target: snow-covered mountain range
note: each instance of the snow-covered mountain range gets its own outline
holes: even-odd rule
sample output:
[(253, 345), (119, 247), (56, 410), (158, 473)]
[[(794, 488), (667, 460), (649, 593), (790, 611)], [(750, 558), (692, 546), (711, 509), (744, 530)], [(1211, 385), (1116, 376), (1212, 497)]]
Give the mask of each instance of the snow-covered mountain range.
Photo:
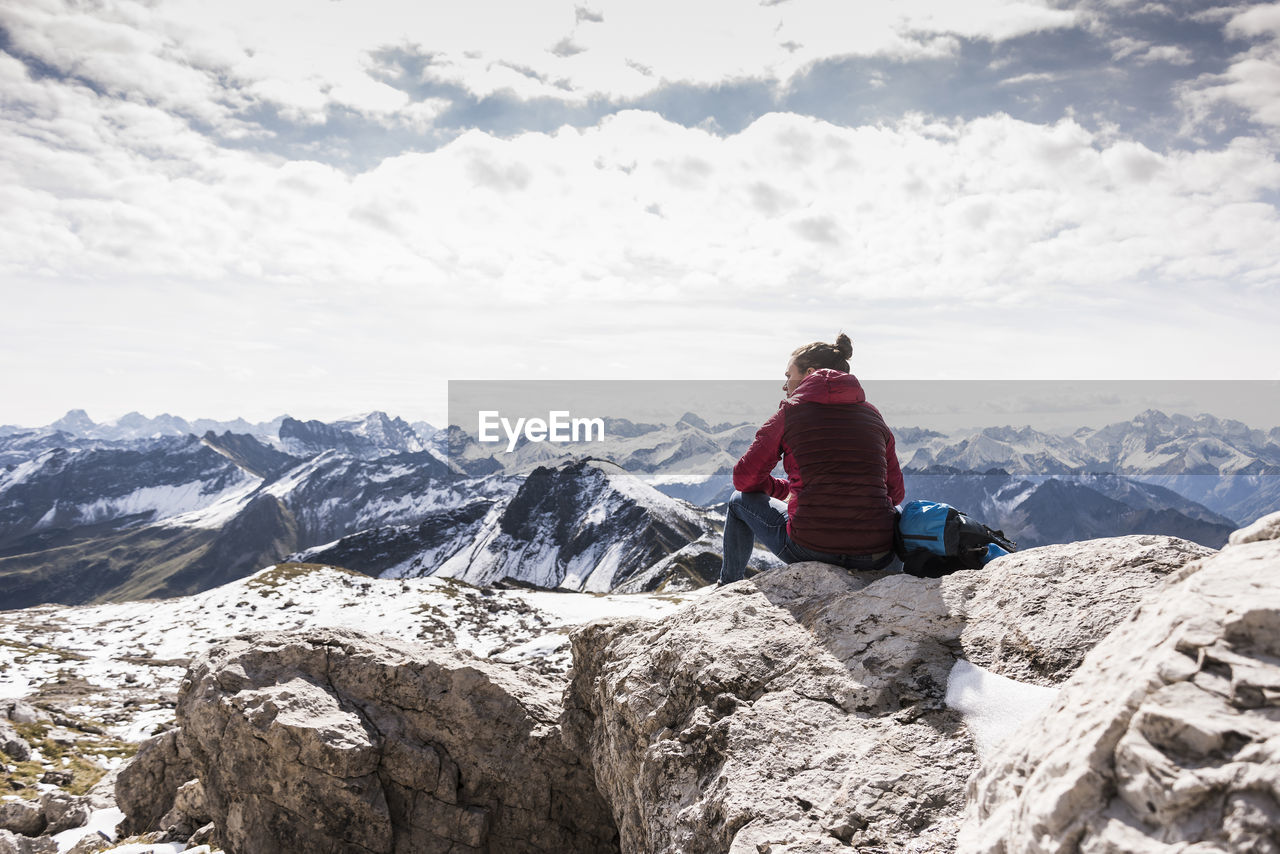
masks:
[(400, 442), (400, 450), (421, 450), (438, 430), (426, 422), (408, 423), (379, 411), (342, 418), (328, 423), (314, 421), (302, 422), (285, 415), (263, 422), (251, 423), (242, 418), (225, 421), (201, 418), (190, 421), (167, 413), (151, 418), (134, 411), (114, 420), (98, 423), (93, 421), (83, 409), (74, 409), (42, 428), (27, 428), (0, 424), (0, 437), (27, 434), (42, 436), (61, 434), (78, 441), (91, 440), (124, 442), (165, 437), (228, 433), (250, 435), (271, 444), (283, 445), (295, 438), (305, 444), (312, 441), (312, 431), (319, 430), (340, 442), (352, 442), (358, 445), (361, 438), (368, 439), (371, 446), (388, 447)]
[(292, 559), (347, 565), (355, 564), (388, 578), (431, 574), (484, 585), (511, 581), (543, 587), (605, 593), (700, 537), (712, 525), (713, 514), (665, 495), (614, 465), (592, 459), (553, 468), (537, 467), (507, 501), (482, 499), (456, 509), (438, 511), (416, 525), (386, 526), (361, 532), (297, 554)]
[[(76, 410), (42, 429), (0, 428), (0, 610), (46, 602), (82, 603), (195, 593), (244, 576), (287, 556), (341, 565), (370, 575), (455, 577), (479, 584), (512, 583), (588, 591), (682, 589), (714, 579), (721, 515), (714, 509), (731, 491), (727, 473), (753, 437), (757, 424), (708, 424), (692, 412), (669, 425), (609, 421), (606, 442), (591, 445), (593, 463), (549, 444), (522, 441), (507, 464), (456, 430), (442, 431), (377, 412), (328, 423), (283, 417), (259, 424), (131, 415), (104, 425)], [(1231, 529), (1280, 505), (1280, 428), (1264, 432), (1233, 421), (1146, 411), (1131, 420), (1063, 436), (1002, 426), (953, 436), (909, 426), (895, 430), (910, 496), (944, 500), (1005, 531), (1025, 546), (1128, 533), (1171, 533), (1217, 547)]]

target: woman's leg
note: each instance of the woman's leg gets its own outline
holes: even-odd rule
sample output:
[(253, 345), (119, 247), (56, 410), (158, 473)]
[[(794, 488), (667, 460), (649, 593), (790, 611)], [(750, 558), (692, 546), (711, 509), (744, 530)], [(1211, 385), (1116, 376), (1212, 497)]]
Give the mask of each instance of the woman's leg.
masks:
[(755, 539), (777, 554), (786, 542), (787, 513), (771, 503), (767, 494), (759, 492), (744, 493), (735, 491), (729, 500), (726, 510), (723, 547), (723, 560), (719, 578), (721, 585), (743, 579)]

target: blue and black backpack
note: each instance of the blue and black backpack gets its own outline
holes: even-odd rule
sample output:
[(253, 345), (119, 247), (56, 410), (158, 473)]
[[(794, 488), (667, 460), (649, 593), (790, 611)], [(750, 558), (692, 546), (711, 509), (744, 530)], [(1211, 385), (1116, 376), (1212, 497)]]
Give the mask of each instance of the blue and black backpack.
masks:
[(919, 577), (937, 578), (962, 569), (978, 569), (996, 557), (1016, 551), (1016, 543), (1005, 537), (1002, 531), (996, 531), (969, 517), (945, 503), (914, 500), (903, 505), (895, 524), (895, 551), (904, 564), (904, 572)]

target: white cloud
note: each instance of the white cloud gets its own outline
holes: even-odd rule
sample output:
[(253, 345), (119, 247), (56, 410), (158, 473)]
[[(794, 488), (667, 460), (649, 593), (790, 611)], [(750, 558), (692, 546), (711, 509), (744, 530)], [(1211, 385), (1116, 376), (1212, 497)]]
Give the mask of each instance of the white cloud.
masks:
[(1242, 108), (1257, 122), (1272, 126), (1280, 126), (1280, 3), (1261, 6), (1255, 6), (1232, 16), (1225, 26), (1226, 35), (1232, 38), (1253, 40), (1255, 44), (1234, 58), (1227, 70), (1222, 74), (1204, 75), (1181, 90), (1182, 101), (1189, 111), (1191, 122), (1204, 122), (1215, 107), (1224, 103)]
[[(491, 76), (491, 62), (507, 55), (568, 87), (532, 92), (527, 85), (510, 87), (518, 94), (540, 94), (563, 98), (580, 98), (592, 94), (633, 98), (669, 81), (715, 84), (746, 77), (784, 82), (820, 60), (848, 56), (879, 56), (903, 59), (949, 56), (959, 50), (955, 36), (1001, 40), (1037, 31), (1075, 26), (1075, 13), (1056, 9), (1046, 3), (985, 0), (961, 5), (922, 0), (893, 3), (848, 4), (839, 0), (796, 0), (778, 6), (732, 0), (691, 4), (671, 0), (602, 2), (593, 18), (577, 18), (571, 29), (549, 39), (540, 33), (539, 45), (573, 44), (574, 51), (525, 51), (512, 44), (491, 44), (493, 33), (471, 34), (470, 49), (415, 35), (411, 38), (424, 52), (447, 55), (449, 66), (433, 65), (432, 76), (456, 82), (482, 96), (506, 85)], [(547, 14), (543, 20), (558, 20), (564, 16)]]
[(631, 292), (703, 291), (712, 280), (764, 297), (781, 283), (799, 282), (858, 298), (889, 294), (942, 295), (960, 288), (978, 299), (1024, 301), (1059, 292), (1094, 293), (1158, 279), (1175, 288), (1212, 275), (1271, 287), (1279, 224), (1259, 193), (1280, 188), (1280, 167), (1264, 144), (1242, 139), (1221, 152), (1157, 153), (1130, 142), (1096, 136), (1070, 120), (1044, 127), (1001, 116), (944, 124), (913, 117), (891, 126), (843, 128), (795, 115), (771, 114), (727, 138), (680, 126), (648, 112), (624, 112), (591, 127), (500, 138), (473, 130), (434, 152), (397, 155), (360, 174), (218, 147), (161, 109), (97, 95), (84, 87), (28, 78), (13, 59), (0, 60), (6, 103), (0, 134), (0, 167), (9, 178), (1, 190), (0, 271), (73, 279), (136, 275), (211, 282), (242, 279), (291, 283), (353, 283), (412, 288), (481, 288), (513, 302), (537, 302), (554, 294), (587, 301), (612, 300)]
[(1027, 84), (1051, 83), (1062, 79), (1060, 74), (1046, 72), (1033, 72), (1002, 79), (997, 84), (1001, 86), (1013, 86)]
[(89, 9), (55, 0), (32, 0), (28, 3), (0, 5), (0, 25), (7, 30), (14, 47), (73, 77), (88, 80), (116, 94), (183, 111), (199, 119), (214, 124), (226, 120), (228, 112), (227, 93), (207, 74), (191, 65), (169, 34), (155, 24), (150, 11), (137, 3), (123, 2)]
[(581, 101), (591, 96), (634, 97), (675, 81), (714, 85), (744, 77), (784, 82), (819, 60), (855, 55), (913, 58), (948, 55), (958, 50), (957, 36), (994, 40), (1076, 25), (1076, 15), (1042, 0), (983, 0), (961, 4), (925, 0), (851, 5), (840, 0), (797, 0), (773, 7), (746, 0), (713, 0), (693, 5), (675, 0), (607, 0), (585, 15), (573, 0), (478, 1), (458, 5), (426, 4), (404, 0), (338, 0), (321, 4), (303, 0), (221, 0), (175, 0), (154, 4), (121, 0), (89, 6), (65, 0), (35, 0), (19, 6), (0, 7), (0, 20), (18, 49), (68, 74), (82, 77), (120, 96), (141, 99), (236, 134), (246, 132), (233, 118), (249, 106), (272, 105), (293, 121), (319, 123), (332, 105), (351, 109), (388, 123), (409, 105), (408, 95), (386, 84), (375, 57), (385, 49), (403, 49), (426, 58), (426, 77), (460, 85), (479, 97), (506, 90), (519, 97)]
[(1189, 16), (1191, 20), (1203, 23), (1221, 23), (1227, 21), (1249, 8), (1248, 2), (1235, 4), (1211, 6), (1205, 9), (1194, 12)]
[(1136, 59), (1141, 64), (1166, 63), (1176, 65), (1191, 65), (1194, 61), (1194, 57), (1190, 50), (1181, 46), (1161, 45), (1163, 46), (1152, 46)]
[(1251, 37), (1262, 36), (1273, 39), (1280, 31), (1280, 4), (1273, 3), (1265, 5), (1255, 5), (1242, 9), (1228, 21), (1226, 29), (1230, 37)]
[(1195, 61), (1192, 53), (1184, 47), (1168, 45), (1153, 45), (1149, 42), (1127, 36), (1122, 36), (1110, 40), (1113, 59), (1119, 61), (1131, 57), (1137, 64), (1144, 65), (1156, 63), (1166, 63), (1176, 65), (1188, 65)]
[[(147, 396), (172, 395), (155, 406), (192, 414), (270, 416), (286, 406), (305, 416), (384, 406), (413, 415), (426, 383), (448, 376), (771, 375), (778, 371), (759, 334), (777, 335), (779, 352), (834, 333), (827, 322), (856, 326), (861, 364), (901, 376), (909, 354), (934, 353), (930, 370), (974, 369), (992, 375), (1042, 375), (1055, 360), (1069, 376), (1106, 375), (1116, 361), (1138, 373), (1167, 370), (1169, 339), (1223, 375), (1266, 362), (1280, 273), (1280, 221), (1266, 194), (1280, 190), (1280, 170), (1269, 142), (1243, 138), (1218, 151), (1160, 152), (1068, 120), (1046, 127), (999, 115), (948, 123), (915, 116), (877, 126), (840, 127), (794, 114), (768, 114), (737, 134), (715, 134), (631, 110), (589, 126), (503, 138), (474, 130), (431, 152), (402, 152), (358, 173), (225, 147), (193, 128), (206, 121), (228, 135), (263, 132), (236, 117), (245, 106), (273, 105), (302, 121), (319, 121), (333, 105), (427, 133), (446, 100), (411, 103), (380, 80), (370, 50), (396, 44), (434, 57), (428, 74), (454, 78), (479, 92), (508, 88), (523, 96), (644, 93), (667, 79), (714, 81), (752, 75), (783, 81), (820, 58), (847, 52), (899, 57), (954, 51), (959, 36), (994, 39), (1073, 21), (1044, 4), (966, 4), (967, 15), (919, 2), (877, 4), (861, 15), (803, 0), (772, 6), (652, 7), (652, 19), (607, 2), (578, 15), (572, 4), (532, 3), (495, 28), (496, 15), (392, 5), (268, 3), (105, 5), (92, 12), (36, 0), (0, 12), (17, 48), (93, 81), (32, 79), (18, 60), (0, 53), (0, 274), (8, 310), (0, 315), (0, 400), (45, 400), (58, 411), (85, 404), (105, 412), (147, 407)], [(1177, 337), (1190, 316), (1206, 330), (1195, 345)], [(1267, 21), (1241, 16), (1233, 27), (1259, 38)], [(567, 36), (583, 51), (550, 51)]]
[(1113, 59), (1117, 60), (1121, 60), (1149, 47), (1151, 43), (1128, 36), (1121, 36), (1111, 40), (1110, 45), (1112, 52)]

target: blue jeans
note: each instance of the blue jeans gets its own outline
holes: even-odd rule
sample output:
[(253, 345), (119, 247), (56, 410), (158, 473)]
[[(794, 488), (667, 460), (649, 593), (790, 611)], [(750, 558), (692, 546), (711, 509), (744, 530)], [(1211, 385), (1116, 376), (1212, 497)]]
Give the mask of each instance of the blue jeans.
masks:
[(788, 564), (804, 561), (820, 561), (853, 570), (877, 570), (887, 566), (895, 559), (892, 551), (882, 556), (833, 554), (817, 551), (796, 543), (787, 533), (787, 512), (771, 503), (769, 496), (764, 493), (734, 491), (727, 504), (723, 546), (723, 558), (719, 581), (725, 584), (743, 579), (755, 539)]

